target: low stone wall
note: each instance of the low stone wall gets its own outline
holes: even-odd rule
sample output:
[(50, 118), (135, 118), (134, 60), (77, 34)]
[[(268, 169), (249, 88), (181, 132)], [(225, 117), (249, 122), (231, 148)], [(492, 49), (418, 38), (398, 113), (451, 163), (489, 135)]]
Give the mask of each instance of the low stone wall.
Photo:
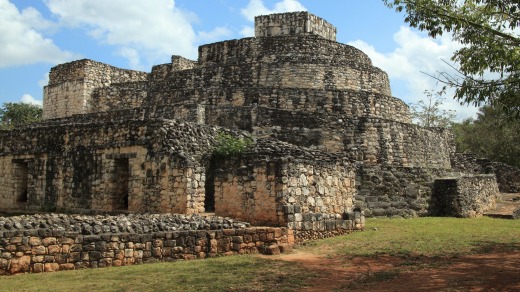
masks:
[(498, 185), (501, 192), (510, 193), (520, 193), (520, 169), (503, 163), (497, 162), (493, 162), (492, 165), (493, 170), (496, 176)]
[(430, 212), (432, 215), (443, 216), (468, 217), (476, 217), (480, 216), (486, 211), (495, 207), (497, 196), (499, 192), (495, 177), (494, 175), (477, 175), (473, 176), (466, 176), (455, 178), (438, 179), (434, 182), (430, 207)]
[(484, 158), (479, 158), (476, 154), (468, 153), (454, 153), (451, 158), (451, 163), (453, 168), (464, 173), (473, 174), (486, 174), (495, 173), (497, 182), (500, 192), (507, 193), (515, 193), (520, 192), (520, 169), (500, 162), (494, 162)]
[(433, 182), (437, 178), (449, 175), (446, 170), (438, 169), (415, 168), (403, 167), (377, 167), (364, 166), (358, 168), (356, 179), (356, 183), (357, 193), (355, 197), (355, 206), (360, 207), (364, 212), (367, 217), (392, 217), (396, 216), (406, 218), (422, 216), (428, 215)]
[[(69, 231), (64, 228), (42, 228), (26, 226), (22, 226), (21, 220), (14, 220), (15, 224), (6, 231), (5, 224), (6, 218), (0, 217), (3, 222), (0, 233), (0, 275), (6, 275), (30, 272), (35, 273), (77, 269), (130, 265), (159, 260), (164, 261), (201, 258), (238, 254), (257, 253), (276, 254), (288, 250), (294, 242), (294, 232), (287, 228), (263, 227), (250, 227), (230, 226), (234, 229), (159, 231), (152, 227), (149, 232), (136, 233), (118, 232), (102, 232), (98, 234), (85, 235), (80, 232)], [(111, 226), (108, 222), (100, 226)], [(184, 220), (190, 226), (191, 220)]]

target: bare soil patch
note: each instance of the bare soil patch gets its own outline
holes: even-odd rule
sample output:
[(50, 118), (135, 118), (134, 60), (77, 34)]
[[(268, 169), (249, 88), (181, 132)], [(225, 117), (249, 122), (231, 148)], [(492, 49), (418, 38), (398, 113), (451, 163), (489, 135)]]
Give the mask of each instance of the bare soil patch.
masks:
[(384, 255), (367, 257), (349, 257), (345, 256), (327, 257), (296, 250), (292, 253), (280, 255), (276, 259), (286, 261), (297, 262), (309, 269), (315, 271), (315, 277), (309, 278), (303, 291), (341, 291), (346, 290), (353, 291), (520, 291), (520, 251), (509, 251), (505, 252), (495, 251), (491, 253), (467, 255), (452, 258), (408, 257), (404, 258)]

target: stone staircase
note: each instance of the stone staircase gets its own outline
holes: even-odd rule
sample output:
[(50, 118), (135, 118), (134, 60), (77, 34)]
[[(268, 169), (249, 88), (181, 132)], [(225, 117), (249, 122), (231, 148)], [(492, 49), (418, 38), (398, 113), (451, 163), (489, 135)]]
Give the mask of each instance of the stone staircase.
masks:
[(499, 218), (516, 219), (520, 219), (520, 193), (502, 193), (498, 196), (496, 208), (488, 211), (484, 213), (484, 216), (494, 217)]

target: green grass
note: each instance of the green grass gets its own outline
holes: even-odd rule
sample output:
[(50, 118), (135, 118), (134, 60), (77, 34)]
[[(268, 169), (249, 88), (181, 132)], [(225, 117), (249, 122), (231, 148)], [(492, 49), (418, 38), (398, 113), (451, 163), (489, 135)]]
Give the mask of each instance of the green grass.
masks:
[[(320, 272), (300, 264), (273, 259), (267, 259), (246, 255), (201, 260), (148, 264), (125, 267), (10, 276), (2, 276), (0, 280), (0, 291), (192, 291), (292, 291), (301, 289), (305, 285), (313, 282)], [(376, 257), (385, 254), (404, 257), (409, 259), (401, 264), (404, 270), (425, 268), (438, 263), (428, 260), (438, 257), (454, 257), (466, 254), (502, 251), (520, 250), (520, 220), (510, 220), (485, 218), (467, 219), (445, 218), (417, 218), (415, 219), (368, 219), (365, 231), (328, 239), (310, 242), (304, 246), (298, 247), (306, 252), (337, 258), (348, 264), (349, 258), (356, 256)], [(400, 269), (366, 274), (361, 282), (371, 283), (389, 280), (399, 276)]]
[(459, 218), (426, 217), (411, 219), (367, 219), (365, 231), (355, 233), (345, 236), (310, 242), (306, 249), (311, 252), (323, 251), (329, 255), (372, 256), (383, 254), (398, 256), (426, 256), (430, 257), (457, 256), (465, 254), (503, 250), (520, 249), (520, 220), (493, 219), (488, 217), (467, 219)]
[(251, 256), (231, 256), (212, 259), (149, 264), (112, 268), (91, 269), (51, 273), (18, 275), (2, 277), (0, 284), (0, 291), (142, 291), (282, 291), (291, 291), (298, 290), (310, 275), (303, 268), (294, 263), (259, 258)]

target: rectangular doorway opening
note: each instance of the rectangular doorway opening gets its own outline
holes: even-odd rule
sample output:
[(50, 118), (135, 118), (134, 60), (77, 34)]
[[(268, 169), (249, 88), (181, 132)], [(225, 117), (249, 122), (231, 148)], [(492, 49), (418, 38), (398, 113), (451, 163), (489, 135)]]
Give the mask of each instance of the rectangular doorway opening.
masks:
[(118, 158), (114, 160), (114, 167), (113, 186), (114, 190), (113, 195), (113, 210), (128, 210), (129, 204), (129, 189), (130, 175), (129, 158)]
[(29, 182), (28, 173), (28, 162), (24, 161), (14, 161), (13, 166), (14, 175), (13, 179), (14, 183), (14, 193), (17, 203), (24, 203), (28, 202), (28, 180)]
[(215, 186), (214, 179), (215, 163), (215, 159), (211, 158), (209, 163), (206, 168), (205, 179), (205, 193), (204, 204), (205, 212), (210, 213), (216, 212), (215, 211)]

